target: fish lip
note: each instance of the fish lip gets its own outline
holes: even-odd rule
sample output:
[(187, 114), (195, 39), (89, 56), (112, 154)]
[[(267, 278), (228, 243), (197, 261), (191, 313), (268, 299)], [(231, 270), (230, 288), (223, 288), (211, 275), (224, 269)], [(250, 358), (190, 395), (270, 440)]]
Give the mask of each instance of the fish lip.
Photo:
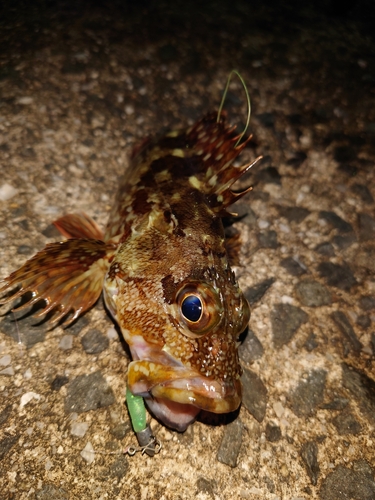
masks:
[(190, 424), (194, 421), (201, 410), (200, 409), (189, 404), (190, 405), (176, 403), (162, 398), (146, 398), (145, 402), (148, 408), (154, 416), (166, 426), (178, 431), (181, 432), (185, 431)]
[(197, 377), (189, 378), (182, 378), (155, 385), (150, 391), (151, 397), (166, 399), (182, 404), (189, 404), (203, 410), (218, 414), (225, 413), (229, 413), (236, 410), (240, 405), (242, 398), (242, 385), (240, 380), (229, 380), (219, 381), (200, 376), (197, 373)]
[[(145, 397), (145, 402), (152, 414), (166, 426), (178, 431), (183, 432), (194, 421), (201, 410), (219, 414), (228, 413), (236, 410), (239, 406), (241, 402), (241, 393), (242, 387), (240, 381), (231, 389), (231, 396), (229, 399), (227, 393), (224, 398), (216, 391), (207, 391), (205, 396), (197, 390), (207, 386), (207, 379), (200, 377), (183, 378), (172, 381), (168, 383), (156, 384), (150, 391), (148, 397)], [(222, 388), (222, 383), (213, 381), (217, 386)], [(187, 383), (190, 384), (190, 391), (183, 386)], [(194, 391), (191, 386), (193, 380), (196, 386)], [(212, 397), (207, 397), (208, 393)]]

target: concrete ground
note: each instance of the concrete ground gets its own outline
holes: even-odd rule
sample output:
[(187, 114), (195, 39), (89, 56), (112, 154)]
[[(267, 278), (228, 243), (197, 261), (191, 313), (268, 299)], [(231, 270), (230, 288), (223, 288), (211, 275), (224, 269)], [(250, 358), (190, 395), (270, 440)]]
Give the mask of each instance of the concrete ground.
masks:
[[(85, 211), (103, 227), (133, 146), (148, 135), (191, 124), (205, 113), (218, 108), (229, 71), (237, 67), (247, 84), (252, 103), (251, 132), (255, 137), (240, 159), (244, 163), (261, 154), (265, 157), (239, 185), (254, 184), (254, 189), (236, 208), (242, 216), (229, 230), (241, 232), (240, 265), (234, 268), (252, 308), (250, 330), (240, 349), (244, 373), (244, 402), (238, 414), (213, 421), (205, 414), (183, 434), (172, 432), (150, 418), (151, 425), (164, 446), (156, 458), (121, 453), (135, 442), (124, 403), (124, 382), (129, 356), (101, 302), (69, 328), (53, 328), (30, 317), (8, 314), (9, 305), (1, 306), (0, 333), (0, 497), (6, 499), (271, 499), (371, 500), (375, 498), (375, 172), (375, 61), (371, 2), (362, 1), (358, 6), (318, 1), (303, 9), (298, 2), (270, 2), (190, 2), (39, 2), (4, 4), (0, 17), (0, 278), (7, 276), (46, 244), (60, 238), (50, 222), (66, 212)], [(226, 100), (230, 120), (242, 127), (246, 119), (246, 103), (242, 86), (234, 80)]]

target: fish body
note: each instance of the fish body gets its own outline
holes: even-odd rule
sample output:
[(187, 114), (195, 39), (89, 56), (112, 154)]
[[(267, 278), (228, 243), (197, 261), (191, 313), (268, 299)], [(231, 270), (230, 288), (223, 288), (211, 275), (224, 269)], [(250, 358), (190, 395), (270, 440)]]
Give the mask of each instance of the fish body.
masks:
[(132, 394), (143, 397), (152, 413), (167, 426), (182, 431), (193, 421), (201, 409), (216, 413), (227, 413), (237, 409), (241, 401), (241, 370), (238, 358), (238, 337), (248, 324), (250, 315), (249, 308), (230, 267), (222, 221), (222, 217), (228, 214), (227, 207), (247, 192), (233, 193), (230, 187), (251, 165), (235, 168), (232, 163), (246, 144), (237, 145), (232, 129), (226, 124), (225, 116), (208, 115), (187, 130), (171, 132), (162, 138), (147, 141), (133, 152), (131, 164), (122, 181), (104, 235), (93, 220), (83, 214), (69, 214), (55, 221), (56, 226), (68, 240), (48, 245), (0, 284), (0, 292), (8, 291), (16, 285), (22, 285), (18, 291), (5, 300), (10, 301), (28, 291), (32, 292), (31, 304), (44, 298), (47, 306), (40, 314), (56, 309), (55, 320), (63, 318), (70, 323), (97, 300), (102, 291), (107, 307), (119, 325), (132, 354), (127, 376), (127, 384)]

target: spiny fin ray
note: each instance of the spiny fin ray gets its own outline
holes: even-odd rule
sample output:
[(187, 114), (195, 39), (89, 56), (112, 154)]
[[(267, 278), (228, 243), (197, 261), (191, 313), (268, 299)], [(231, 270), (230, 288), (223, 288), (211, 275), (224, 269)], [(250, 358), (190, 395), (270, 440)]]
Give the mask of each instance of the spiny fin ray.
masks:
[(213, 189), (214, 194), (220, 194), (228, 190), (237, 180), (254, 166), (262, 157), (260, 156), (251, 163), (250, 164), (246, 164), (240, 167), (236, 167), (232, 166), (220, 172), (217, 177), (217, 185)]

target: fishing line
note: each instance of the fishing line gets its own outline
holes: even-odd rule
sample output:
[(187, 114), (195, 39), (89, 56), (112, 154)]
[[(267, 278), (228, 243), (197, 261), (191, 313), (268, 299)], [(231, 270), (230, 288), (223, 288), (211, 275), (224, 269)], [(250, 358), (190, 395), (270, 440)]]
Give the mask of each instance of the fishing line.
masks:
[(245, 127), (243, 131), (239, 137), (234, 147), (238, 146), (245, 134), (249, 126), (251, 115), (251, 102), (249, 93), (245, 82), (239, 71), (234, 69), (230, 73), (227, 80), (226, 86), (224, 90), (223, 96), (219, 108), (217, 118), (217, 123), (221, 122), (220, 121), (220, 117), (228, 91), (231, 80), (233, 75), (236, 75), (239, 79), (242, 85), (246, 95), (247, 107), (248, 111), (247, 115), (247, 119)]
[(14, 310), (10, 311), (12, 312), (16, 327), (19, 350), (20, 357), (22, 357), (24, 353), (23, 349), (24, 345), (24, 344), (22, 341), (17, 319), (15, 315)]

